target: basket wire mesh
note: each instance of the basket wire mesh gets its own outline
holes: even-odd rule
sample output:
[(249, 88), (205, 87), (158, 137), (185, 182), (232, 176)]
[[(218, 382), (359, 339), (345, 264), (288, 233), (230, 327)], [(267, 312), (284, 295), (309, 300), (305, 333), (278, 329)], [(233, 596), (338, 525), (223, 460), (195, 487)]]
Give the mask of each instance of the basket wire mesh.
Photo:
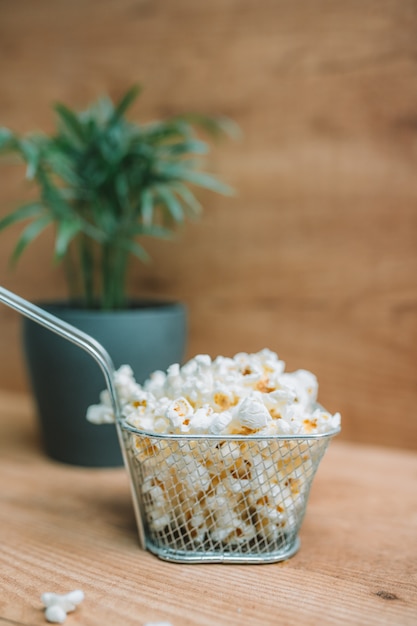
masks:
[(140, 544), (163, 559), (178, 562), (230, 562), (263, 563), (283, 560), (293, 555), (299, 548), (298, 533), (303, 520), (313, 478), (331, 437), (338, 433), (339, 429), (323, 434), (280, 436), (219, 436), (157, 435), (138, 430), (128, 425), (122, 417), (114, 381), (114, 364), (104, 347), (92, 337), (0, 286), (1, 302), (85, 350), (101, 367), (110, 396), (116, 420), (116, 426), (125, 464), (130, 476), (130, 485)]
[(313, 478), (333, 434), (288, 437), (155, 435), (137, 430), (120, 421), (126, 457), (136, 500), (136, 509), (141, 518), (146, 548), (163, 559), (178, 562), (238, 562), (259, 563), (280, 561), (289, 558), (299, 549), (298, 533), (303, 520)]

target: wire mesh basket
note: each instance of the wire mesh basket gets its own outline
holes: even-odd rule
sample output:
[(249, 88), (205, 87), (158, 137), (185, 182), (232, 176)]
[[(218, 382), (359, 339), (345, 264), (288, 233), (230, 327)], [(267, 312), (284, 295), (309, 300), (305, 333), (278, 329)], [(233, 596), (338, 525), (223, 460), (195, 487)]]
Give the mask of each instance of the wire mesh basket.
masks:
[(299, 548), (298, 533), (303, 520), (313, 478), (331, 438), (339, 432), (339, 428), (323, 434), (273, 436), (159, 435), (138, 430), (129, 425), (122, 417), (114, 380), (114, 368), (111, 358), (102, 345), (92, 337), (0, 286), (0, 301), (85, 350), (101, 367), (112, 403), (120, 445), (129, 475), (133, 503), (141, 546), (166, 560), (178, 562), (217, 562), (262, 563), (280, 561), (291, 557)]
[(298, 532), (302, 523), (313, 478), (333, 433), (305, 436), (219, 436), (157, 435), (137, 430), (120, 421), (127, 463), (133, 487), (133, 494), (144, 535), (142, 540), (148, 550), (165, 560), (180, 562), (241, 562), (260, 563), (280, 561), (291, 557), (299, 548)]

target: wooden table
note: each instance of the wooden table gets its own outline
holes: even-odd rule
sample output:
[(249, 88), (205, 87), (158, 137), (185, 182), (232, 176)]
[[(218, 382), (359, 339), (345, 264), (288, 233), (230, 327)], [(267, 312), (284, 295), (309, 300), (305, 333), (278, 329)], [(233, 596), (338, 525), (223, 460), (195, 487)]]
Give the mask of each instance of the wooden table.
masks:
[(301, 534), (302, 545), (298, 554), (287, 562), (267, 565), (187, 565), (167, 563), (139, 548), (125, 469), (86, 469), (62, 465), (47, 459), (40, 449), (33, 412), (28, 398), (0, 392), (0, 624), (34, 626), (45, 624), (39, 596), (45, 591), (65, 592), (82, 588), (87, 596), (81, 606), (66, 619), (67, 626), (140, 626), (149, 621), (169, 620), (174, 626), (289, 625), (417, 625), (417, 455), (412, 453), (332, 441), (316, 477)]

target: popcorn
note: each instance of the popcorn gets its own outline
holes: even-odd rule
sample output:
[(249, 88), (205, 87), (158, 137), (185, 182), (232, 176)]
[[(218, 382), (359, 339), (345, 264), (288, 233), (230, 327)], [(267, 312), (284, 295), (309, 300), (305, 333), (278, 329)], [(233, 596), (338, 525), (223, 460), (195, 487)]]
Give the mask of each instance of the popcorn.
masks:
[(66, 611), (59, 605), (52, 605), (45, 610), (45, 617), (48, 622), (55, 623), (64, 623), (67, 615)]
[(180, 431), (184, 431), (190, 430), (186, 427), (189, 425), (191, 415), (193, 415), (193, 409), (189, 402), (184, 397), (180, 397), (168, 405), (165, 415), (169, 421), (173, 429), (179, 429)]
[(92, 405), (88, 407), (86, 416), (88, 421), (94, 424), (114, 423), (114, 415), (113, 411), (112, 406), (107, 404), (103, 402), (103, 404), (96, 405)]
[(238, 411), (238, 420), (241, 425), (253, 431), (260, 430), (270, 422), (272, 418), (267, 408), (263, 402), (259, 392), (256, 396), (256, 392), (243, 399), (239, 406)]
[(204, 405), (204, 406), (196, 410), (193, 414), (190, 420), (189, 425), (189, 430), (195, 433), (201, 434), (206, 433), (212, 429), (213, 419), (213, 410), (209, 405)]
[[(130, 425), (149, 432), (180, 434), (263, 434), (268, 435), (325, 433), (339, 426), (340, 414), (331, 415), (316, 405), (318, 384), (313, 373), (301, 369), (291, 373), (285, 372), (285, 363), (272, 351), (265, 349), (255, 354), (239, 353), (232, 358), (219, 356), (214, 361), (207, 355), (198, 355), (181, 367), (177, 364), (170, 365), (166, 373), (156, 370), (142, 386), (135, 382), (132, 369), (125, 364), (115, 373), (115, 383), (122, 407), (123, 416)], [(100, 404), (88, 407), (87, 420), (96, 423), (107, 423), (114, 420), (112, 408), (108, 392), (104, 391), (100, 396)]]
[(229, 411), (225, 411), (221, 413), (215, 413), (212, 417), (209, 429), (210, 434), (214, 434), (215, 435), (225, 431), (232, 421), (233, 417)]
[(299, 370), (291, 374), (285, 372), (280, 378), (281, 384), (291, 390), (294, 394), (294, 401), (301, 404), (303, 407), (312, 408), (317, 400), (318, 385), (316, 377), (311, 372), (304, 370)]
[[(206, 548), (215, 551), (218, 544), (250, 550), (252, 545), (281, 545), (285, 536), (296, 532), (301, 521), (316, 463), (325, 450), (326, 440), (286, 439), (286, 435), (303, 437), (334, 432), (340, 426), (340, 415), (327, 412), (317, 404), (318, 383), (313, 373), (301, 369), (291, 373), (285, 372), (285, 363), (273, 352), (266, 349), (254, 354), (238, 353), (232, 358), (220, 356), (213, 360), (207, 355), (199, 355), (184, 365), (172, 364), (165, 373), (156, 370), (142, 386), (134, 381), (132, 370), (125, 365), (116, 372), (116, 387), (121, 400), (122, 419), (142, 433), (125, 432), (128, 460), (134, 473), (140, 476), (143, 503), (148, 530), (181, 550)], [(108, 394), (104, 391), (100, 397), (100, 404), (89, 407), (87, 417), (96, 423), (109, 421), (113, 416)], [(181, 438), (159, 437), (169, 434), (198, 436)]]
[[(122, 365), (114, 374), (114, 380), (117, 393), (122, 406), (128, 405), (133, 402), (137, 401), (137, 394), (141, 395), (141, 388), (135, 381), (132, 368), (128, 365)], [(100, 395), (100, 404), (88, 407), (86, 416), (88, 421), (97, 424), (109, 423), (114, 421), (113, 407), (108, 390), (103, 390)]]
[(79, 604), (84, 600), (84, 592), (80, 590), (76, 590), (65, 594), (57, 594), (48, 592), (41, 594), (41, 600), (45, 608), (45, 616), (46, 620), (52, 623), (63, 623), (65, 620), (68, 612), (74, 611)]

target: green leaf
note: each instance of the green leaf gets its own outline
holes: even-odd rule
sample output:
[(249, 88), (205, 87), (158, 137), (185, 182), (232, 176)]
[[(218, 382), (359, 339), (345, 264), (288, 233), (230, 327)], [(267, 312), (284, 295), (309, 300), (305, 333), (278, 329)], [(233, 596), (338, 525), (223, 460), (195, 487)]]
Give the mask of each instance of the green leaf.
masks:
[(8, 129), (0, 126), (0, 151), (4, 152), (15, 149), (18, 140), (16, 135)]
[(15, 264), (27, 246), (53, 221), (51, 216), (47, 215), (38, 219), (30, 224), (23, 232), (13, 252), (12, 257), (12, 263)]
[(56, 219), (61, 219), (73, 213), (73, 210), (71, 206), (64, 198), (61, 190), (53, 184), (47, 175), (44, 171), (38, 171), (38, 178), (41, 184), (42, 188), (41, 196), (44, 203), (50, 210), (53, 215), (56, 216)]
[(37, 216), (44, 212), (44, 208), (41, 203), (35, 202), (30, 202), (17, 208), (17, 209), (0, 220), (0, 231), (15, 223), (32, 217)]
[(118, 247), (119, 247), (129, 252), (141, 260), (141, 261), (146, 263), (149, 262), (150, 258), (148, 254), (142, 246), (136, 242), (128, 239), (120, 241)]
[(167, 208), (169, 213), (174, 220), (179, 223), (183, 222), (184, 217), (184, 213), (181, 204), (175, 196), (170, 190), (168, 186), (158, 185), (154, 187), (157, 194), (163, 205)]
[(106, 243), (109, 239), (108, 235), (99, 228), (94, 225), (83, 219), (80, 222), (82, 232), (88, 237), (92, 239), (100, 244)]
[(173, 183), (172, 186), (175, 190), (177, 194), (181, 197), (183, 201), (191, 210), (194, 215), (200, 215), (203, 209), (201, 204), (190, 190), (186, 185), (179, 183)]
[(177, 121), (156, 122), (150, 123), (142, 127), (140, 136), (139, 137), (139, 141), (145, 141), (153, 145), (163, 143), (170, 139), (172, 140), (179, 137), (183, 139), (190, 139), (192, 135), (192, 127), (183, 122)]
[(154, 204), (153, 195), (150, 190), (146, 189), (141, 193), (140, 200), (140, 211), (143, 223), (145, 226), (149, 226), (153, 223), (154, 209)]
[(178, 180), (183, 180), (203, 188), (225, 195), (234, 195), (234, 190), (229, 186), (221, 182), (213, 176), (209, 174), (193, 170), (192, 169), (178, 166), (180, 167), (175, 168)]
[(57, 230), (57, 234), (55, 242), (55, 259), (60, 260), (67, 254), (69, 245), (74, 238), (83, 230), (81, 224), (78, 219), (71, 221), (63, 221), (58, 223)]
[(63, 124), (64, 129), (81, 144), (85, 143), (84, 142), (85, 136), (85, 132), (82, 124), (75, 113), (70, 109), (66, 106), (60, 103), (57, 103), (54, 108)]
[(67, 182), (74, 186), (80, 185), (80, 181), (77, 173), (74, 168), (74, 159), (71, 158), (61, 150), (55, 146), (52, 146), (45, 151), (44, 158), (45, 163), (50, 167), (51, 171), (62, 179), (62, 180)]
[(78, 217), (82, 219), (80, 223), (83, 232), (89, 237), (100, 243), (108, 242), (117, 232), (118, 226), (118, 218), (108, 206), (104, 198), (102, 202), (96, 198), (91, 201), (90, 207), (91, 211), (86, 212), (85, 215), (80, 215), (80, 211), (78, 211)]
[(201, 164), (196, 158), (183, 158), (182, 159), (162, 160), (160, 159), (155, 161), (153, 168), (153, 173), (159, 180), (159, 182), (169, 184), (181, 182), (188, 182), (186, 178), (189, 172), (201, 172)]
[(162, 239), (172, 239), (173, 235), (172, 230), (163, 227), (158, 225), (153, 225), (149, 227), (143, 227), (143, 236), (149, 236), (154, 237)]
[(19, 140), (17, 147), (27, 165), (26, 178), (30, 180), (34, 178), (37, 174), (41, 153), (41, 138), (30, 137), (26, 139), (24, 138)]
[(172, 231), (169, 229), (162, 226), (156, 225), (144, 226), (146, 225), (137, 225), (129, 227), (127, 235), (139, 235), (150, 236), (159, 238), (168, 239), (172, 238)]
[(165, 145), (161, 147), (160, 151), (168, 153), (172, 157), (180, 156), (184, 154), (206, 154), (208, 151), (208, 147), (206, 143), (202, 141), (196, 140), (188, 140), (190, 141), (179, 142)]
[(114, 112), (114, 106), (112, 100), (107, 96), (102, 96), (88, 109), (81, 114), (81, 118), (87, 120), (90, 129), (91, 137), (106, 131), (110, 120)]
[(129, 183), (125, 172), (122, 169), (115, 178), (115, 186), (120, 205), (124, 208), (128, 207), (129, 203)]
[(128, 90), (116, 106), (113, 114), (109, 122), (109, 126), (115, 124), (124, 114), (138, 96), (142, 89), (140, 85), (134, 85)]
[(243, 136), (240, 127), (230, 118), (223, 116), (210, 116), (193, 112), (189, 112), (178, 116), (175, 118), (179, 120), (184, 120), (190, 123), (198, 126), (214, 137), (218, 137), (223, 135), (227, 135), (234, 139), (239, 139)]

